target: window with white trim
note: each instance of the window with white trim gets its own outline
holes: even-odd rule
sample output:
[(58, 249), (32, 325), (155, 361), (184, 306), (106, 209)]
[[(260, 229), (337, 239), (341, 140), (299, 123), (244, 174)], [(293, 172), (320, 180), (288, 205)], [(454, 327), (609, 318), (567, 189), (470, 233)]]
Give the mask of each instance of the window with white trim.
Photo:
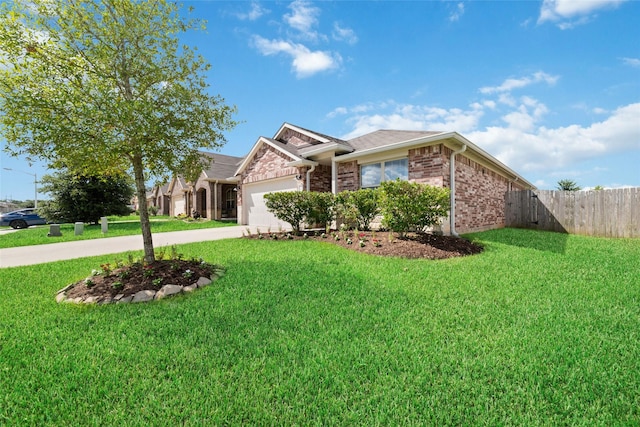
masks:
[(385, 181), (398, 179), (403, 180), (408, 180), (408, 158), (401, 159), (362, 165), (360, 169), (361, 188), (374, 188), (379, 186), (381, 182)]

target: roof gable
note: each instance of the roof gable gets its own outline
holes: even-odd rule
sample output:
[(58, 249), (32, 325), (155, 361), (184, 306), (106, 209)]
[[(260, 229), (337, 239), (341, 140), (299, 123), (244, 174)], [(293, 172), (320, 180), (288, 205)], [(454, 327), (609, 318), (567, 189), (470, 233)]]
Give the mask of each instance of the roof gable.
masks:
[(243, 157), (230, 156), (217, 153), (205, 152), (200, 153), (211, 160), (211, 161), (207, 169), (203, 170), (202, 175), (205, 179), (224, 180), (234, 176), (236, 170), (243, 160)]
[(273, 148), (277, 151), (289, 157), (294, 161), (300, 161), (304, 159), (299, 154), (297, 148), (273, 139), (264, 137), (260, 137), (251, 150), (241, 163), (235, 172), (235, 176), (241, 174), (251, 162), (258, 152), (261, 147), (266, 144)]

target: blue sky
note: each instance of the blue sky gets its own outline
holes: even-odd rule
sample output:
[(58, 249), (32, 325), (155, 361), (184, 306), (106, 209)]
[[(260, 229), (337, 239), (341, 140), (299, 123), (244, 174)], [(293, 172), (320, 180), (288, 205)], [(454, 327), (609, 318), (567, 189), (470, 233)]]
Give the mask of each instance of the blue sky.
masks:
[[(243, 157), (261, 135), (271, 137), (285, 121), (326, 134), (346, 139), (379, 129), (457, 131), (542, 189), (553, 189), (559, 179), (574, 179), (582, 188), (640, 186), (640, 2), (619, 0), (545, 1), (421, 1), (286, 2), (200, 1), (184, 3), (195, 8), (191, 15), (207, 20), (207, 31), (187, 34), (183, 42), (195, 46), (212, 65), (209, 75), (211, 90), (238, 107), (239, 126), (227, 134), (227, 143), (220, 152)], [(21, 172), (1, 170), (0, 198), (33, 199), (33, 178)], [(2, 166), (42, 176), (46, 168), (2, 155)]]

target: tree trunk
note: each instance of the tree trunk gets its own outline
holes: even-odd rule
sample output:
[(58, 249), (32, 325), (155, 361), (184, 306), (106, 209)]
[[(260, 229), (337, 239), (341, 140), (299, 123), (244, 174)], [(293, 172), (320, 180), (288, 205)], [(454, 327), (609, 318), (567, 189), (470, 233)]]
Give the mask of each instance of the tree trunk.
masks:
[(151, 263), (155, 261), (155, 257), (151, 231), (149, 218), (149, 214), (146, 199), (146, 188), (145, 184), (143, 163), (141, 154), (138, 153), (133, 156), (133, 165), (135, 180), (136, 192), (138, 200), (138, 206), (143, 240), (144, 252), (144, 261), (147, 263)]

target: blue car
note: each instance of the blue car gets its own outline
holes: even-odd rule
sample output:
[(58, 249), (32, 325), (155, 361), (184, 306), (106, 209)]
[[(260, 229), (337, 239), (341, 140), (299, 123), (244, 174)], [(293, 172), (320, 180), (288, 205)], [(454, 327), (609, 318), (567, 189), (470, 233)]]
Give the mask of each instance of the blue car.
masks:
[(15, 229), (26, 228), (33, 225), (42, 225), (46, 224), (46, 220), (41, 217), (37, 214), (35, 209), (22, 209), (16, 211), (0, 214), (0, 226), (9, 226)]

